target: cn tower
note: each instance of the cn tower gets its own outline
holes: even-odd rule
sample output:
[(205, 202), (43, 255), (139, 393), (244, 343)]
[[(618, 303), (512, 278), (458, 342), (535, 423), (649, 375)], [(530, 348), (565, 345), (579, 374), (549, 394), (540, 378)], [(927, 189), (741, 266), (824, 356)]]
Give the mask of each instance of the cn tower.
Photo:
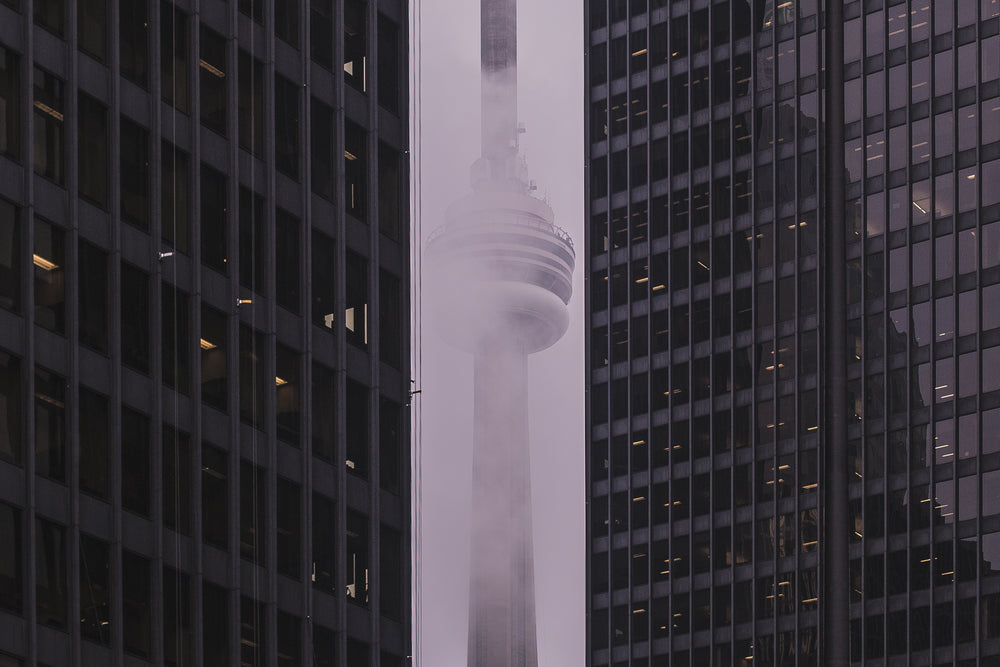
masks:
[(449, 206), (445, 221), (427, 240), (426, 257), (437, 297), (433, 311), (438, 330), (449, 343), (473, 356), (474, 380), (473, 448), (468, 667), (537, 667), (530, 458), (527, 416), (527, 357), (555, 344), (567, 330), (575, 254), (570, 236), (553, 224), (554, 215), (548, 204), (532, 195), (534, 188), (518, 150), (516, 0), (481, 0), (482, 156), (472, 165), (472, 193)]

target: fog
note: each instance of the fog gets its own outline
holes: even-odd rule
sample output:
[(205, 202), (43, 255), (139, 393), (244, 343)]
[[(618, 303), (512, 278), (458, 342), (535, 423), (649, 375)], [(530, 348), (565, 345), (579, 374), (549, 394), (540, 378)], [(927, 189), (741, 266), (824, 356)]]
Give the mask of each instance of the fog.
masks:
[[(583, 270), (575, 270), (568, 333), (553, 347), (528, 357), (527, 371), (538, 650), (538, 664), (547, 667), (577, 667), (585, 663), (584, 598), (584, 455)], [(415, 402), (422, 420), (421, 511), (421, 601), (418, 609), (422, 666), (437, 667), (465, 666), (467, 655), (470, 508), (472, 504), (472, 356), (447, 344), (436, 331), (434, 311), (429, 307), (433, 281), (424, 279), (423, 333), (418, 348), (423, 366)], [(579, 265), (583, 260), (583, 167), (582, 6), (563, 0), (520, 3), (518, 45), (518, 119), (527, 127), (519, 142), (531, 178), (539, 187), (534, 194), (552, 206), (556, 224), (569, 232), (576, 242)], [(480, 82), (479, 3), (453, 0), (430, 0), (417, 4), (421, 11), (421, 136), (412, 143), (419, 147), (422, 235), (424, 239), (445, 220), (446, 207), (471, 191), (469, 169), (480, 154)], [(429, 276), (431, 262), (425, 256), (424, 275)]]

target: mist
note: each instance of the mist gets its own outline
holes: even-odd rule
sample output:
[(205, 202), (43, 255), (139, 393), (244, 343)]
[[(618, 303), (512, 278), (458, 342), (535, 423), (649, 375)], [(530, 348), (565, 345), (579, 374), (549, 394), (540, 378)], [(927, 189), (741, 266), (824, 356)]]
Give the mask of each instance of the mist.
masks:
[[(585, 663), (584, 583), (584, 440), (583, 271), (576, 268), (566, 334), (550, 348), (528, 357), (526, 373), (530, 459), (538, 663), (547, 667), (575, 667)], [(433, 259), (424, 256), (422, 372), (417, 389), (422, 421), (422, 599), (418, 609), (423, 665), (447, 667), (466, 664), (469, 593), (470, 510), (472, 506), (473, 378), (472, 355), (447, 343), (439, 334), (449, 311), (431, 306), (437, 296), (458, 304), (465, 285), (445, 281), (446, 289), (434, 289)], [(582, 263), (583, 227), (583, 162), (582, 7), (562, 0), (540, 3), (521, 2), (518, 8), (518, 119), (528, 131), (520, 136), (520, 152), (537, 190), (533, 194), (553, 208), (555, 225), (564, 228), (576, 242), (578, 259)], [(479, 3), (443, 0), (422, 5), (421, 150), (422, 236), (424, 240), (446, 220), (448, 206), (471, 192), (470, 168), (481, 155)]]

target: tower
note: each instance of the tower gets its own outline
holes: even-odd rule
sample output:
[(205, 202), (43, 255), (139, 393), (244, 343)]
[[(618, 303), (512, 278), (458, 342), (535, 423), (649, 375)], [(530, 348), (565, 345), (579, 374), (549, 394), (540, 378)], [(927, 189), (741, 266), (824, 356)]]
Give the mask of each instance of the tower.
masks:
[(570, 236), (554, 225), (551, 208), (531, 194), (533, 187), (518, 151), (516, 43), (516, 2), (512, 0), (482, 0), (482, 156), (472, 167), (473, 192), (450, 206), (444, 224), (429, 238), (426, 251), (440, 297), (435, 314), (441, 333), (452, 345), (473, 355), (474, 385), (473, 482), (468, 665), (479, 667), (536, 667), (537, 661), (535, 622), (529, 450), (527, 415), (527, 356), (552, 346), (566, 332), (575, 254)]

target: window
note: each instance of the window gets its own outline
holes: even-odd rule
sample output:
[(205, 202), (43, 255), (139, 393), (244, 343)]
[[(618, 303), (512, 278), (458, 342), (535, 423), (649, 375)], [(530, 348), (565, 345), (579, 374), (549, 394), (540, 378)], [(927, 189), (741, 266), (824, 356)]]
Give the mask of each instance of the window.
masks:
[(401, 535), (398, 531), (382, 524), (380, 539), (380, 606), (383, 614), (391, 618), (399, 619), (402, 613), (403, 581), (404, 573), (409, 569), (404, 561), (403, 556)]
[(186, 535), (190, 533), (191, 516), (190, 491), (192, 486), (189, 435), (165, 424), (163, 429), (162, 448), (162, 509), (164, 526)]
[(228, 331), (227, 317), (221, 312), (202, 303), (202, 333), (200, 338), (201, 358), (201, 377), (202, 399), (205, 403), (224, 411), (227, 409), (228, 393), (227, 353)]
[(381, 106), (393, 113), (398, 113), (399, 85), (399, 29), (396, 23), (379, 14), (377, 27), (378, 53), (378, 101)]
[(267, 509), (265, 479), (265, 470), (243, 459), (240, 468), (240, 553), (242, 558), (263, 565), (266, 561), (266, 519)]
[(65, 234), (63, 230), (36, 216), (34, 224), (34, 248), (33, 253), (35, 300), (35, 321), (42, 326), (61, 334), (65, 332), (66, 311), (65, 306)]
[(63, 0), (35, 0), (34, 7), (34, 23), (50, 30), (57, 35), (63, 37), (65, 18), (65, 9)]
[(202, 500), (201, 504), (202, 522), (202, 539), (206, 543), (228, 551), (229, 511), (229, 479), (228, 456), (225, 451), (205, 443), (202, 448)]
[[(0, 198), (0, 306), (17, 313), (20, 309), (22, 276), (21, 241), (19, 210), (15, 205)], [(2, 121), (4, 101), (0, 95), (0, 125)], [(0, 64), (2, 64), (2, 53), (0, 53)]]
[[(364, 606), (368, 605), (369, 566), (368, 535), (369, 531), (368, 517), (358, 512), (348, 509), (347, 514), (346, 541), (346, 565), (347, 598), (350, 602)], [(367, 664), (367, 662), (355, 662), (349, 659), (349, 664)]]
[(298, 218), (279, 207), (276, 212), (276, 219), (275, 250), (276, 256), (275, 279), (275, 294), (278, 305), (297, 315), (300, 311), (300, 222)]
[(192, 665), (191, 652), (193, 640), (192, 631), (192, 609), (190, 593), (190, 576), (165, 565), (163, 569), (163, 629), (164, 661), (167, 666)]
[(277, 564), (278, 572), (298, 580), (301, 575), (301, 555), (302, 545), (301, 516), (301, 490), (299, 485), (289, 480), (279, 477), (277, 481), (277, 534), (276, 538)]
[(77, 7), (77, 28), (76, 37), (81, 51), (91, 56), (99, 62), (105, 62), (108, 57), (108, 5), (107, 0), (78, 0)]
[(260, 294), (267, 294), (267, 251), (269, 247), (267, 234), (268, 222), (265, 207), (265, 200), (263, 196), (241, 186), (239, 190), (239, 209), (238, 214), (240, 263), (239, 270), (241, 286)]
[(80, 534), (80, 613), (81, 635), (85, 638), (107, 646), (111, 639), (110, 614), (110, 549), (108, 543), (85, 534)]
[(240, 146), (256, 155), (260, 155), (264, 148), (264, 65), (245, 51), (239, 51), (238, 103), (238, 126)]
[(125, 651), (147, 658), (150, 652), (151, 625), (150, 621), (151, 607), (151, 569), (149, 560), (128, 551), (122, 551), (123, 638)]
[(347, 212), (362, 221), (366, 221), (367, 175), (367, 155), (366, 151), (367, 133), (362, 127), (349, 120), (345, 120), (345, 173), (345, 207)]
[(380, 293), (379, 306), (380, 339), (379, 352), (381, 360), (396, 369), (400, 369), (403, 338), (402, 311), (400, 281), (395, 277), (384, 270), (380, 274), (379, 289)]
[(143, 373), (148, 373), (150, 366), (150, 305), (149, 274), (123, 261), (121, 267), (121, 348), (123, 364)]
[(229, 595), (228, 590), (205, 581), (203, 585), (203, 613), (202, 618), (203, 638), (203, 665), (224, 665), (229, 664)]
[(348, 342), (363, 348), (367, 348), (368, 342), (368, 261), (363, 257), (348, 250), (346, 260), (346, 293), (345, 316), (346, 337)]
[(402, 410), (399, 404), (383, 396), (380, 398), (379, 415), (380, 422), (379, 441), (379, 452), (380, 484), (383, 489), (395, 493), (400, 493), (401, 480), (404, 464), (403, 431)]
[(103, 499), (107, 499), (109, 491), (108, 469), (109, 465), (108, 449), (110, 433), (108, 398), (81, 385), (79, 392), (79, 424), (80, 442), (79, 483), (82, 490)]
[(400, 198), (400, 153), (388, 144), (380, 143), (378, 157), (378, 181), (379, 231), (394, 240), (399, 240), (400, 230), (401, 203)]
[[(148, 130), (122, 115), (121, 122), (121, 199), (120, 203), (122, 218), (144, 230), (148, 229), (149, 213), (150, 173), (149, 158), (149, 135)], [(175, 204), (173, 188), (165, 189), (163, 193), (164, 199), (163, 205), (165, 214), (169, 207), (171, 217), (164, 216), (162, 224), (165, 234), (168, 228), (172, 229), (172, 212)], [(168, 178), (167, 169), (172, 167), (172, 155), (167, 154), (172, 148), (172, 144), (164, 143), (164, 181)]]
[(120, 5), (119, 18), (119, 37), (122, 75), (144, 88), (148, 85), (149, 68), (148, 55), (148, 32), (149, 21), (146, 2), (125, 2)]
[(161, 89), (163, 101), (182, 112), (187, 113), (189, 109), (188, 82), (188, 16), (172, 3), (164, 2), (161, 6), (160, 28), (161, 32)]
[(240, 665), (260, 665), (265, 661), (263, 657), (267, 655), (265, 641), (266, 635), (266, 612), (263, 603), (241, 595), (240, 604)]
[(162, 317), (161, 321), (162, 333), (161, 361), (164, 385), (172, 388), (182, 394), (187, 395), (190, 389), (190, 335), (189, 298), (187, 294), (169, 283), (163, 282), (162, 287)]
[(351, 86), (363, 92), (367, 92), (366, 51), (366, 29), (367, 3), (363, 0), (346, 0), (344, 6), (344, 79)]
[(107, 353), (108, 349), (108, 256), (103, 250), (80, 239), (79, 260), (77, 266), (78, 281), (80, 286), (77, 295), (79, 302), (80, 334), (80, 342), (100, 352)]
[(264, 412), (265, 398), (268, 392), (266, 369), (266, 361), (268, 350), (267, 335), (241, 324), (239, 332), (239, 349), (240, 413), (243, 421), (262, 430), (266, 422)]
[(37, 620), (39, 624), (61, 629), (66, 628), (68, 603), (67, 596), (67, 574), (65, 532), (64, 527), (39, 517), (36, 524), (36, 560), (35, 564)]
[(294, 48), (298, 49), (299, 45), (299, 4), (298, 0), (276, 0), (274, 4), (274, 13), (275, 31), (277, 36)]
[(15, 613), (21, 613), (23, 604), (23, 584), (24, 580), (23, 565), (25, 547), (22, 529), (22, 516), (19, 508), (0, 502), (0, 608)]
[(317, 363), (313, 363), (312, 370), (311, 402), (312, 430), (312, 450), (314, 455), (331, 463), (335, 460), (336, 446), (336, 377), (333, 371)]
[(334, 160), (335, 156), (334, 115), (334, 110), (313, 96), (311, 100), (311, 113), (312, 135), (311, 166), (312, 192), (328, 200), (333, 201), (335, 184), (334, 174), (335, 170)]
[(301, 653), (300, 647), (301, 643), (301, 624), (300, 619), (292, 615), (279, 611), (277, 615), (277, 661), (278, 667), (296, 667), (300, 665)]
[(275, 379), (276, 391), (275, 403), (276, 407), (277, 434), (279, 438), (297, 447), (299, 447), (301, 411), (301, 383), (300, 372), (301, 356), (299, 352), (278, 343), (276, 349), (276, 375)]
[(35, 374), (35, 435), (36, 473), (59, 482), (65, 482), (67, 457), (66, 442), (65, 379), (51, 372), (38, 368)]
[(226, 78), (229, 71), (227, 56), (226, 42), (223, 37), (205, 26), (201, 26), (199, 71), (201, 103), (200, 113), (202, 125), (226, 137), (227, 99), (227, 85)]
[(348, 378), (346, 388), (346, 463), (349, 472), (365, 479), (368, 473), (368, 442), (369, 428), (368, 389), (360, 383)]
[(333, 70), (333, 50), (335, 42), (333, 38), (333, 28), (334, 16), (332, 0), (310, 0), (311, 57), (313, 61), (329, 70)]
[(336, 312), (336, 292), (334, 280), (336, 275), (336, 248), (334, 240), (313, 228), (312, 233), (312, 315), (314, 324), (332, 330), (335, 322)]
[(251, 17), (256, 23), (263, 23), (264, 2), (260, 0), (238, 0), (239, 11), (244, 14)]
[(64, 82), (54, 75), (36, 66), (34, 82), (34, 156), (36, 173), (62, 186), (64, 179), (64, 115), (65, 111)]
[(336, 580), (335, 576), (336, 562), (336, 542), (335, 505), (333, 501), (315, 492), (313, 496), (312, 521), (312, 571), (311, 575), (314, 588), (321, 590), (332, 595), (336, 593)]
[(275, 144), (276, 166), (278, 170), (295, 180), (299, 180), (300, 145), (299, 134), (300, 97), (301, 87), (282, 76), (275, 74), (275, 113), (274, 117), (275, 129)]
[(108, 208), (108, 174), (109, 168), (108, 143), (108, 120), (106, 107), (97, 100), (81, 92), (78, 96), (79, 132), (78, 168), (79, 194), (101, 208)]
[(22, 438), (21, 415), (22, 388), (20, 370), (20, 360), (0, 349), (0, 458), (16, 465), (21, 463), (21, 442)]
[(21, 97), (19, 59), (17, 55), (0, 45), (0, 153), (8, 156), (16, 160), (20, 158), (20, 103)]
[(121, 413), (121, 453), (122, 475), (121, 487), (122, 507), (143, 516), (149, 516), (150, 509), (151, 477), (150, 469), (151, 465), (150, 449), (151, 429), (149, 417), (123, 405)]
[(228, 180), (225, 175), (202, 163), (201, 170), (201, 247), (203, 264), (222, 273), (227, 275), (228, 234), (227, 197)]
[(169, 246), (183, 253), (189, 253), (189, 240), (190, 174), (188, 153), (178, 149), (171, 143), (163, 141), (161, 159), (162, 164), (161, 183), (162, 240)]

